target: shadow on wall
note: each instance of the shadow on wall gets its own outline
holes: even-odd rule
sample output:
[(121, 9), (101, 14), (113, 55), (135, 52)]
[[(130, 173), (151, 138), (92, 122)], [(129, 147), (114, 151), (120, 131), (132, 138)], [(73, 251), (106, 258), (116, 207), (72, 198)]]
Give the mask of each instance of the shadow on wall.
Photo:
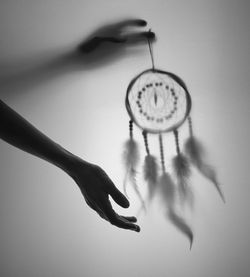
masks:
[[(152, 40), (156, 39), (154, 33), (150, 31), (140, 31), (136, 30), (136, 27), (144, 27), (148, 24), (145, 20), (132, 19), (113, 24), (110, 24), (100, 28), (95, 31), (85, 39), (73, 50), (62, 54), (54, 53), (47, 54), (47, 56), (41, 55), (40, 57), (32, 58), (11, 65), (0, 65), (2, 72), (0, 76), (0, 87), (2, 95), (14, 96), (21, 93), (27, 93), (27, 91), (48, 81), (63, 74), (80, 70), (88, 70), (98, 68), (130, 55), (135, 55), (142, 51), (146, 47), (139, 47), (146, 44), (148, 39)], [(6, 68), (9, 68), (9, 73), (6, 73)]]

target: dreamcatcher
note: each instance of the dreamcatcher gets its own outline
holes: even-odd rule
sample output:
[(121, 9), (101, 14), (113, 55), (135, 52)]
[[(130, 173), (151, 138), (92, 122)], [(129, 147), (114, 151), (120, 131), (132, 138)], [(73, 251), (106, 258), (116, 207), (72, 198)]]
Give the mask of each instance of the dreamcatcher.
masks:
[[(206, 163), (202, 146), (193, 133), (192, 122), (190, 115), (191, 107), (191, 97), (185, 84), (178, 76), (172, 73), (156, 69), (154, 63), (151, 44), (148, 39), (148, 43), (152, 64), (152, 68), (144, 71), (135, 77), (130, 83), (127, 89), (125, 104), (130, 117), (129, 126), (129, 138), (125, 145), (124, 159), (126, 168), (126, 173), (124, 183), (125, 194), (128, 182), (132, 185), (140, 199), (144, 208), (146, 207), (137, 184), (137, 168), (139, 161), (139, 155), (138, 146), (133, 134), (133, 128), (134, 124), (142, 130), (146, 154), (143, 169), (145, 181), (148, 187), (148, 197), (147, 201), (151, 201), (157, 191), (165, 203), (167, 217), (174, 225), (188, 237), (191, 247), (193, 239), (193, 233), (191, 228), (183, 217), (176, 209), (176, 202), (178, 198), (181, 203), (186, 203), (192, 204), (193, 194), (189, 182), (190, 172), (190, 164), (192, 164), (207, 178), (212, 182), (224, 202), (224, 196), (218, 183), (214, 169)], [(165, 165), (164, 135), (173, 131), (176, 147), (176, 155), (172, 161), (173, 170), (176, 182), (174, 181)], [(149, 135), (157, 135), (159, 139), (159, 148), (160, 168), (158, 168), (157, 158), (150, 152), (149, 143)], [(184, 153), (180, 150), (179, 135), (179, 129), (186, 120), (188, 122), (189, 132), (189, 138), (185, 141)]]

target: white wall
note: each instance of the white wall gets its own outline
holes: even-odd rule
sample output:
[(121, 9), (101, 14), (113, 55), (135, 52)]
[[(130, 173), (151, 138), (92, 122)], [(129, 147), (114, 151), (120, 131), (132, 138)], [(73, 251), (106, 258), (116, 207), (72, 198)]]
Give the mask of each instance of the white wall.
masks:
[[(231, 276), (245, 277), (250, 275), (249, 264), (250, 249), (249, 200), (249, 152), (250, 126), (248, 121), (250, 104), (249, 2), (224, 0), (200, 1), (167, 1), (111, 0), (107, 1), (67, 0), (2, 0), (0, 4), (0, 29), (1, 51), (0, 56), (1, 80), (29, 68), (29, 64), (45, 63), (75, 45), (94, 29), (109, 20), (114, 21), (129, 17), (145, 18), (159, 39), (154, 46), (155, 64), (160, 68), (174, 72), (185, 80), (191, 92), (194, 106), (193, 117), (196, 133), (206, 145), (211, 162), (217, 167), (226, 197), (227, 203), (223, 205), (211, 184), (195, 172), (192, 179), (197, 201), (193, 222), (195, 233), (194, 247), (190, 253), (186, 238), (168, 223), (155, 205), (146, 216), (138, 218), (143, 231), (138, 234), (116, 228), (105, 222), (87, 207), (77, 187), (69, 177), (56, 168), (1, 141), (0, 146), (0, 196), (0, 270), (1, 276), (71, 277), (86, 276), (90, 277), (107, 276), (158, 276), (226, 277)], [(1, 82), (1, 98), (41, 130), (72, 152), (103, 167), (121, 190), (124, 170), (121, 161), (122, 145), (128, 134), (128, 118), (124, 105), (125, 90), (129, 82), (136, 74), (150, 66), (148, 51), (142, 47), (139, 55), (131, 55), (99, 68), (86, 69), (83, 65), (71, 70), (60, 70), (49, 78), (31, 80), (25, 77), (17, 79), (17, 83)], [(124, 212), (116, 206), (117, 210), (129, 214), (137, 214), (138, 200), (132, 195), (130, 208)], [(171, 135), (169, 141), (170, 154), (174, 152)]]

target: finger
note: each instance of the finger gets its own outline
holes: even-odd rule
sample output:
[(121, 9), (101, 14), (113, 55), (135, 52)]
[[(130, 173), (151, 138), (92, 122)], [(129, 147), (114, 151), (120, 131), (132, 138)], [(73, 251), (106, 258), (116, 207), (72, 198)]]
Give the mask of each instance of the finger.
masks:
[(138, 33), (131, 33), (123, 36), (125, 39), (126, 37), (126, 46), (131, 46), (146, 45), (144, 44), (149, 42), (147, 41), (154, 42), (156, 40), (155, 33), (151, 32), (140, 32)]
[(137, 218), (133, 216), (120, 216), (123, 218), (126, 220), (127, 220), (131, 222), (137, 222)]
[(120, 23), (117, 24), (117, 27), (121, 29), (123, 28), (132, 26), (133, 28), (133, 26), (138, 27), (136, 26), (141, 27), (143, 27), (147, 25), (147, 21), (146, 21), (142, 19), (128, 19), (130, 20), (125, 20), (120, 22)]
[[(106, 173), (106, 172), (102, 170), (98, 173), (100, 173), (100, 179), (101, 177), (106, 184), (106, 188), (105, 191), (106, 193), (111, 195), (111, 196), (117, 204), (125, 208), (128, 208), (130, 204), (126, 197), (120, 192), (114, 184), (113, 182)], [(108, 201), (110, 203), (107, 196), (107, 198), (102, 198)]]
[(142, 32), (141, 35), (146, 37), (147, 38), (151, 40), (155, 40), (156, 38), (156, 37), (155, 33), (151, 31), (146, 31), (148, 32)]
[(117, 36), (115, 37), (98, 37), (99, 41), (99, 44), (103, 42), (122, 43), (128, 42), (132, 43), (145, 41), (145, 39), (147, 40), (154, 41), (155, 39), (155, 33), (150, 31), (146, 31), (148, 32), (142, 32), (130, 34)]
[(110, 188), (109, 193), (115, 202), (119, 205), (124, 208), (128, 208), (130, 204), (128, 200), (115, 186), (116, 185), (112, 185), (111, 190)]
[(102, 201), (101, 203), (101, 207), (103, 211), (109, 220), (110, 223), (120, 228), (133, 230), (134, 231), (138, 232), (140, 231), (140, 227), (137, 225), (129, 221), (115, 213), (115, 212), (112, 208), (111, 204), (107, 198), (106, 201)]
[(145, 32), (133, 33), (122, 36), (127, 39), (128, 42), (138, 42), (145, 41), (145, 39), (148, 39), (152, 41), (156, 39), (155, 33), (151, 31), (149, 31)]

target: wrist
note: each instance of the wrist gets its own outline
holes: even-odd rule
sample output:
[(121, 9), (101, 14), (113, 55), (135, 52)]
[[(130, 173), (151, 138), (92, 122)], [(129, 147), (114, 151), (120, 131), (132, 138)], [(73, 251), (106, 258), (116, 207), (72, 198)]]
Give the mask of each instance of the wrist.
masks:
[(62, 147), (60, 146), (58, 147), (57, 148), (57, 155), (53, 155), (54, 159), (53, 163), (58, 167), (60, 168), (68, 174), (73, 166), (71, 165), (73, 164), (75, 159), (76, 159), (75, 155), (71, 153)]
[(64, 149), (63, 150), (63, 156), (61, 160), (60, 159), (60, 163), (59, 167), (65, 172), (73, 178), (76, 173), (76, 171), (79, 167), (80, 166), (82, 171), (84, 169), (83, 165), (86, 164), (86, 168), (89, 163), (88, 163), (77, 156)]

